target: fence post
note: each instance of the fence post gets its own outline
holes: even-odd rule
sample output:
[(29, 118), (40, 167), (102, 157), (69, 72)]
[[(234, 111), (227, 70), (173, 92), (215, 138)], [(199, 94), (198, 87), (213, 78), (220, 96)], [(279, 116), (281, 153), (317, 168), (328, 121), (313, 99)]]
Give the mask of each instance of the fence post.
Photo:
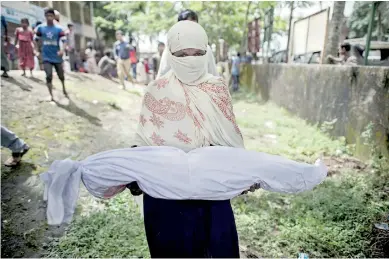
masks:
[(368, 33), (366, 39), (364, 58), (364, 65), (368, 65), (368, 59), (370, 48), (370, 44), (372, 33), (373, 26), (375, 14), (378, 2), (373, 2), (371, 8), (370, 15), (370, 19), (368, 29)]

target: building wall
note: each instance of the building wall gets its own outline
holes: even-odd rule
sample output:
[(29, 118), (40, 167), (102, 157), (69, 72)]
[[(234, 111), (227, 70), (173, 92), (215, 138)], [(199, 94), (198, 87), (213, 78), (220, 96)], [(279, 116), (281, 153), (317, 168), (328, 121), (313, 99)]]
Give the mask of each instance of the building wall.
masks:
[(311, 123), (320, 125), (325, 122), (334, 121), (332, 135), (345, 137), (347, 142), (351, 144), (356, 144), (357, 155), (361, 158), (368, 158), (371, 153), (370, 147), (364, 145), (364, 140), (361, 136), (370, 122), (374, 124), (373, 134), (376, 146), (384, 155), (389, 156), (389, 67), (384, 67), (313, 65), (263, 64), (265, 65), (243, 66), (241, 78), (242, 86), (256, 92), (265, 100), (270, 100)]
[(29, 19), (31, 25), (35, 24), (38, 21), (45, 21), (44, 12), (44, 7), (51, 7), (57, 10), (61, 13), (60, 20), (60, 24), (67, 29), (67, 24), (71, 22), (74, 24), (78, 47), (81, 48), (85, 48), (87, 41), (96, 39), (96, 34), (93, 22), (93, 6), (90, 2), (60, 1), (17, 1), (13, 2), (7, 1), (1, 1), (1, 14), (5, 16), (7, 21), (11, 26), (9, 34), (12, 35), (13, 31), (13, 28), (20, 24), (20, 19), (25, 17)]

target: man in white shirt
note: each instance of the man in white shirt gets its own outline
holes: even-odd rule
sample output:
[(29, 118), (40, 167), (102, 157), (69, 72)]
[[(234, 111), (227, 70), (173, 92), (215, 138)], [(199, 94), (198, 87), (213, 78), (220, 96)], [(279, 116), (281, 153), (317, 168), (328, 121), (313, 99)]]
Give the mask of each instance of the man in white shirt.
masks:
[[(159, 67), (158, 72), (156, 79), (157, 79), (164, 75), (170, 70), (170, 66), (167, 62), (167, 51), (169, 51), (169, 46), (167, 46), (163, 51)], [(206, 53), (208, 61), (207, 64), (207, 72), (215, 76), (219, 76), (219, 74), (217, 71), (216, 65), (212, 50), (210, 46), (208, 44), (207, 49), (207, 53)], [(198, 15), (193, 11), (188, 9), (186, 10), (181, 12), (178, 17), (178, 22), (188, 20), (188, 21), (192, 21), (198, 23)]]

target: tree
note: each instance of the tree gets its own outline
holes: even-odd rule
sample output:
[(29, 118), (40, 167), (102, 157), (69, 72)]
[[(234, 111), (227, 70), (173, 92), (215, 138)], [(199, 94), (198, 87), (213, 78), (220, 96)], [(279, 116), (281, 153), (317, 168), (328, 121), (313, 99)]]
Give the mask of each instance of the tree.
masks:
[(137, 13), (145, 12), (146, 2), (123, 2), (125, 5), (123, 9), (118, 9), (123, 6), (118, 6), (116, 2), (102, 1), (93, 1), (94, 9), (94, 24), (100, 31), (104, 33), (104, 40), (109, 42), (115, 40), (115, 30), (121, 30), (125, 33), (132, 34), (133, 29), (128, 22), (131, 16)]
[[(274, 1), (240, 2), (233, 2), (227, 1), (222, 3), (218, 2), (199, 2), (195, 1), (187, 2), (150, 2), (132, 2), (99, 2), (98, 9), (95, 13), (95, 24), (104, 31), (109, 31), (113, 36), (112, 31), (120, 29), (135, 35), (146, 35), (155, 36), (162, 32), (166, 32), (177, 20), (177, 16), (180, 11), (189, 8), (199, 13), (199, 22), (207, 32), (209, 39), (209, 43), (218, 45), (218, 42), (221, 37), (231, 46), (237, 48), (242, 44), (242, 39), (247, 36), (247, 22), (261, 15), (262, 9), (266, 8), (270, 5), (275, 3)], [(275, 33), (279, 29), (287, 26), (278, 18), (277, 28), (275, 28)]]
[[(348, 26), (350, 29), (350, 38), (361, 38), (366, 36), (368, 30), (369, 20), (370, 6), (371, 2), (364, 2), (356, 1), (353, 7), (353, 11), (348, 21)], [(385, 40), (384, 37), (388, 37), (389, 21), (389, 2), (381, 1), (377, 7), (377, 10), (373, 25), (373, 32), (372, 37), (378, 40)]]
[[(333, 12), (329, 27), (328, 34), (328, 39), (324, 52), (322, 56), (326, 57), (329, 55), (337, 56), (336, 55), (338, 51), (340, 35), (344, 17), (345, 1), (335, 1), (333, 5)], [(327, 58), (325, 62), (328, 62)]]

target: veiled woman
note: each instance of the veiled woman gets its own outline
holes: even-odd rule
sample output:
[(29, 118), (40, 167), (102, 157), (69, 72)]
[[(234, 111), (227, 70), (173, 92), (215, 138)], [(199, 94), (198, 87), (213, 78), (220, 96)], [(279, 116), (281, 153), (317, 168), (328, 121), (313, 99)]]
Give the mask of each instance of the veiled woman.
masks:
[[(141, 110), (138, 128), (134, 145), (139, 146), (173, 146), (188, 152), (199, 147), (220, 145), (240, 148), (244, 147), (242, 136), (236, 122), (228, 87), (222, 79), (206, 73), (206, 57), (208, 38), (204, 29), (197, 23), (190, 21), (181, 21), (174, 25), (168, 32), (168, 60), (171, 70), (159, 79), (150, 83), (146, 90)], [(208, 257), (214, 257), (235, 258), (239, 257), (238, 237), (233, 212), (231, 207), (230, 200), (218, 201), (188, 200), (166, 200), (154, 198), (144, 193), (144, 217), (146, 234), (151, 256), (155, 258), (171, 257), (189, 257), (193, 258)]]

